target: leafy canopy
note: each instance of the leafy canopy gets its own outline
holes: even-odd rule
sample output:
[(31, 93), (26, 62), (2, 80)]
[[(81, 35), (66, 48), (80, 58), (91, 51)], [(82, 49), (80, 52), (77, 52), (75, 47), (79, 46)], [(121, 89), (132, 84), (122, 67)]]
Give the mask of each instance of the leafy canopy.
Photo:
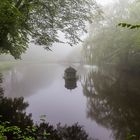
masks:
[(70, 45), (78, 43), (80, 40), (79, 35), (84, 32), (86, 32), (85, 25), (86, 21), (91, 21), (93, 14), (96, 10), (97, 6), (94, 0), (1, 0), (0, 5), (0, 53), (9, 53), (16, 58), (20, 58), (20, 55), (25, 52), (28, 46), (28, 43), (31, 38), (34, 43), (41, 45), (44, 45), (46, 49), (49, 49), (51, 45), (55, 42), (61, 42), (58, 35), (58, 31), (62, 32), (68, 40), (68, 42)]

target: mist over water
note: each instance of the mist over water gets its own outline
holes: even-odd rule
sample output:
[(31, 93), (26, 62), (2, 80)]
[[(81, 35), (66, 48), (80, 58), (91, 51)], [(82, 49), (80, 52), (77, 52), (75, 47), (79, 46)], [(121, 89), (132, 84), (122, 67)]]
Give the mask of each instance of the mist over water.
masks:
[[(40, 62), (57, 63), (64, 63), (80, 62), (81, 58), (82, 58), (81, 54), (82, 50), (82, 45), (78, 44), (80, 45), (75, 46), (71, 46), (67, 44), (59, 43), (54, 44), (52, 48), (49, 51), (43, 48), (45, 47), (37, 45), (30, 43), (28, 48), (25, 54), (22, 54), (21, 58), (22, 59), (15, 62), (20, 62), (18, 63), (26, 62)], [(8, 55), (1, 55), (0, 58), (0, 60), (5, 61), (15, 61), (15, 59), (12, 56)]]
[[(30, 44), (30, 48), (27, 50), (26, 54), (23, 54), (22, 59), (24, 61), (40, 61), (53, 62), (57, 62), (70, 61), (73, 59), (69, 58), (67, 58), (71, 55), (75, 56), (76, 55), (79, 60), (80, 58), (80, 51), (82, 47), (80, 46), (76, 46), (72, 47), (66, 44), (59, 43), (55, 43), (57, 44), (54, 44), (50, 51), (45, 50), (42, 46), (34, 45), (35, 44)], [(71, 53), (76, 53), (75, 55)]]
[[(46, 115), (47, 121), (55, 127), (59, 122), (63, 125), (67, 124), (69, 126), (77, 122), (81, 126), (83, 127), (90, 137), (99, 140), (125, 140), (129, 136), (134, 136), (137, 140), (140, 136), (140, 87), (140, 29), (129, 29), (118, 26), (119, 23), (126, 22), (133, 24), (138, 24), (140, 20), (139, 15), (139, 10), (140, 2), (136, 2), (133, 0), (119, 0), (113, 1), (101, 0), (97, 0), (102, 11), (100, 15), (94, 17), (94, 22), (89, 27), (87, 36), (84, 42), (72, 47), (70, 45), (62, 43), (57, 43), (53, 44), (51, 51), (47, 51), (41, 46), (30, 43), (26, 53), (21, 55), (21, 60), (14, 60), (10, 55), (0, 55), (0, 72), (3, 78), (0, 78), (0, 92), (3, 91), (2, 99), (8, 103), (13, 99), (16, 98), (23, 102), (23, 99), (28, 102), (29, 106), (24, 110), (28, 114), (32, 114), (33, 122), (38, 123), (40, 122), (40, 115)], [(4, 104), (0, 104), (2, 108)]]

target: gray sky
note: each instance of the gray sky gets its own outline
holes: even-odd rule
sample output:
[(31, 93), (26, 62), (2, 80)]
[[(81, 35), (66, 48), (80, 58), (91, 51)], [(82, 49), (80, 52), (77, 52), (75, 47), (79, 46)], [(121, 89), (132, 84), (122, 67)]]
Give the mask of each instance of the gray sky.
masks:
[(96, 0), (97, 2), (98, 3), (102, 5), (106, 5), (111, 3), (115, 0)]

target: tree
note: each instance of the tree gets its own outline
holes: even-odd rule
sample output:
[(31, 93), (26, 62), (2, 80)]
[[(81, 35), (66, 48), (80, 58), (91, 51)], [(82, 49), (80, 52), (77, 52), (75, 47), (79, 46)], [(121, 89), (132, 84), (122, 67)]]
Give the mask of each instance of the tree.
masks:
[[(125, 0), (120, 0), (120, 2), (118, 2), (111, 6), (106, 11), (105, 9), (104, 17), (105, 18), (100, 20), (94, 20), (94, 25), (91, 29), (90, 34), (86, 41), (84, 49), (86, 61), (91, 64), (96, 64), (99, 66), (103, 65), (114, 66), (117, 68), (121, 68), (126, 70), (135, 70), (139, 71), (140, 64), (139, 60), (140, 56), (140, 32), (137, 30), (130, 30), (116, 26), (120, 21), (124, 22), (123, 26), (130, 26), (128, 27), (130, 28), (134, 28), (131, 24), (127, 25), (125, 23), (125, 22), (132, 23), (138, 23), (139, 19), (138, 18), (139, 9), (136, 2), (130, 3), (129, 1)], [(95, 21), (97, 21), (97, 23), (95, 23)]]
[(20, 58), (20, 55), (25, 52), (28, 47), (28, 42), (32, 39), (33, 42), (40, 45), (44, 45), (46, 49), (50, 49), (50, 46), (55, 42), (61, 42), (58, 35), (58, 31), (62, 32), (69, 41), (68, 42), (70, 45), (78, 43), (80, 40), (79, 35), (84, 32), (86, 32), (85, 27), (86, 21), (91, 21), (93, 14), (96, 8), (98, 8), (94, 0), (1, 0), (0, 7), (0, 53), (9, 53), (16, 58)]

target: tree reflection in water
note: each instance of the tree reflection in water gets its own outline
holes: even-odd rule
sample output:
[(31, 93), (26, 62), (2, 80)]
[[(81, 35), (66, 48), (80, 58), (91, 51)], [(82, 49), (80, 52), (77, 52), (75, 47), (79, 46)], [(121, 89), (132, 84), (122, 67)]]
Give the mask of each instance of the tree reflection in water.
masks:
[(94, 72), (90, 72), (83, 84), (83, 92), (84, 94), (87, 98), (88, 105), (87, 106), (87, 116), (91, 119), (95, 120), (97, 123), (102, 125), (113, 130), (113, 136), (118, 140), (125, 140), (128, 134), (133, 134), (137, 136), (138, 137), (140, 137), (140, 76), (124, 72), (119, 71), (115, 71), (112, 73), (109, 71), (101, 70), (103, 71)]
[[(17, 98), (13, 98), (15, 99), (4, 97), (4, 92), (1, 86), (0, 87), (0, 93), (1, 91), (0, 96), (1, 94), (0, 103), (0, 113), (1, 117), (0, 120), (4, 122), (5, 121), (10, 121), (11, 125), (21, 126), (19, 127), (23, 129), (27, 126), (33, 125), (33, 122), (31, 118), (31, 114), (27, 115), (25, 111), (25, 110), (28, 106), (28, 103), (26, 102), (24, 102), (24, 98), (23, 97)], [(0, 80), (2, 84), (2, 75), (0, 75)]]
[[(57, 127), (55, 127), (46, 122), (43, 122), (39, 124), (34, 124), (32, 119), (32, 115), (30, 114), (26, 114), (26, 112), (25, 111), (29, 104), (26, 102), (25, 102), (23, 97), (17, 98), (10, 98), (4, 97), (4, 92), (2, 87), (1, 86), (2, 80), (2, 76), (0, 73), (0, 126), (2, 122), (6, 122), (6, 121), (10, 122), (6, 125), (11, 126), (19, 126), (17, 127), (21, 128), (22, 132), (26, 133), (26, 135), (32, 136), (37, 140), (93, 140), (93, 138), (90, 138), (86, 132), (83, 128), (83, 127), (78, 124), (77, 123), (71, 126), (66, 126), (68, 125), (63, 126), (60, 124), (57, 125)], [(12, 137), (16, 136), (12, 133), (10, 132), (5, 132), (5, 136), (6, 135), (8, 140), (15, 140), (15, 138)], [(34, 127), (32, 126), (36, 127), (36, 133), (31, 133), (28, 131), (27, 130), (28, 127)], [(44, 134), (44, 132), (50, 133), (50, 135), (45, 138), (43, 134)], [(18, 140), (18, 138), (16, 138), (16, 140)]]

